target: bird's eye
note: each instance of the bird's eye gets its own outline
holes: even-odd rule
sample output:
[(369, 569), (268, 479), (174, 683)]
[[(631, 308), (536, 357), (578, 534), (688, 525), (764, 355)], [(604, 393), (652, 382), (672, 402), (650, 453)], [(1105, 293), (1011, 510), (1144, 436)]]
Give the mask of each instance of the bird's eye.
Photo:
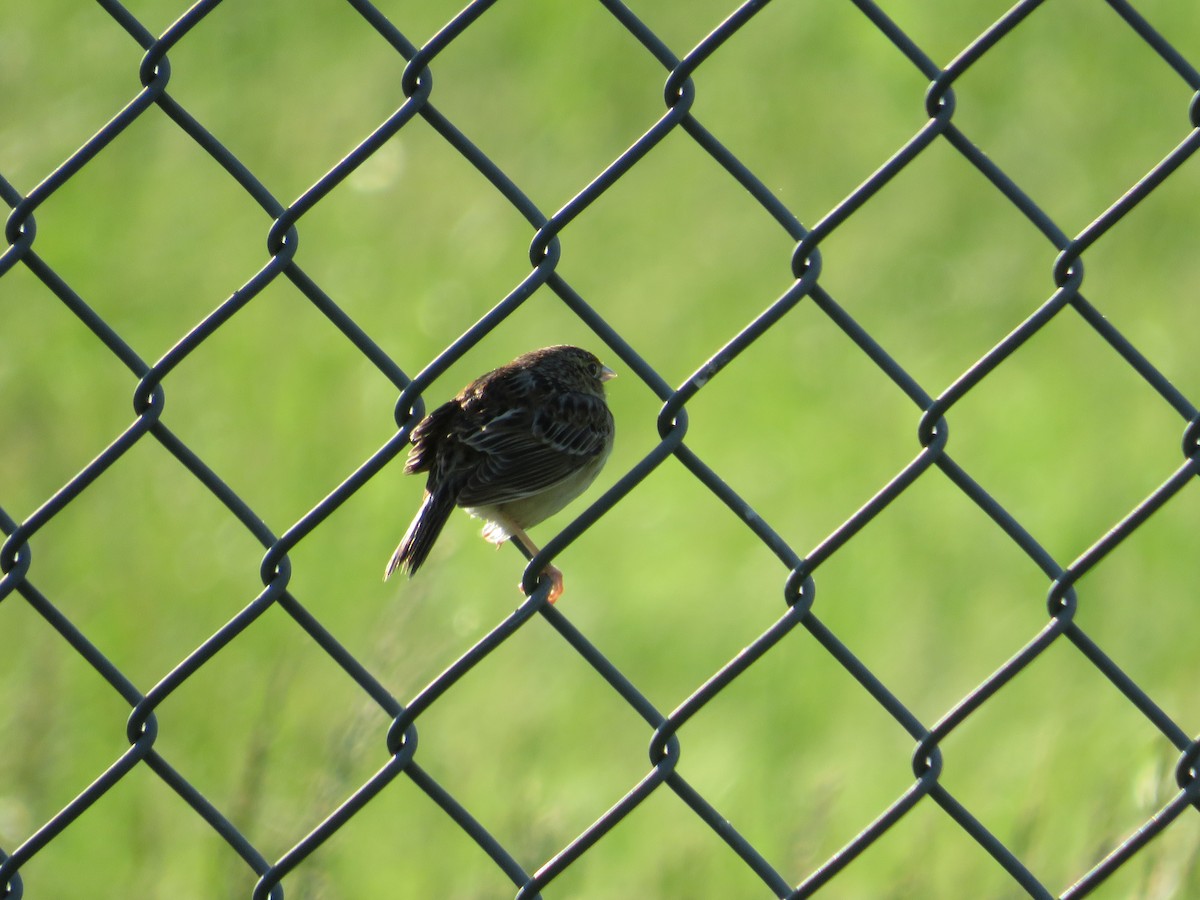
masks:
[(588, 373), (594, 378), (599, 378), (601, 372), (601, 368), (598, 362), (593, 361), (588, 363)]

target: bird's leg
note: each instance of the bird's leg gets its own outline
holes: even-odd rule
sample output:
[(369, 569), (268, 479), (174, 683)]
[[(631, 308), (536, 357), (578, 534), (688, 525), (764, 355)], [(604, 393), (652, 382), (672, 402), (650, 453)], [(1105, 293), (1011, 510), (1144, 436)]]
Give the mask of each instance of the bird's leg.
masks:
[[(558, 568), (552, 565), (547, 565), (542, 572), (551, 579), (551, 586), (548, 598), (549, 604), (554, 604), (564, 591), (563, 574)], [(522, 529), (511, 529), (511, 539), (517, 542), (524, 548), (531, 558), (538, 553), (539, 549)]]

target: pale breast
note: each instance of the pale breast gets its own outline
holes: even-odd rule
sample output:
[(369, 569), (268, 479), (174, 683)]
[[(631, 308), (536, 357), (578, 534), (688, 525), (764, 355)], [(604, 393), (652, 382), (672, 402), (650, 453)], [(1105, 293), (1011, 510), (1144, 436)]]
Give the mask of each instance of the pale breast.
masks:
[(496, 543), (506, 540), (514, 529), (524, 530), (532, 527), (558, 512), (583, 492), (594, 480), (605, 464), (611, 448), (607, 448), (604, 452), (557, 483), (544, 491), (500, 504), (481, 507), (467, 507), (466, 511), (473, 516), (487, 520), (491, 524), (483, 530), (485, 538)]

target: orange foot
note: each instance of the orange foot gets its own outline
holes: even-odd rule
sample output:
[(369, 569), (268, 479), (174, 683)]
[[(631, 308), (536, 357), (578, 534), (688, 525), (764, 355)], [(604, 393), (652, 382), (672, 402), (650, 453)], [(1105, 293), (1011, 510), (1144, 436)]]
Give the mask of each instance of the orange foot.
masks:
[[(554, 604), (558, 598), (562, 595), (564, 589), (563, 574), (557, 567), (550, 565), (543, 570), (543, 574), (549, 577), (551, 581), (551, 588), (547, 599), (550, 604)], [(523, 584), (519, 582), (518, 586), (523, 592)]]

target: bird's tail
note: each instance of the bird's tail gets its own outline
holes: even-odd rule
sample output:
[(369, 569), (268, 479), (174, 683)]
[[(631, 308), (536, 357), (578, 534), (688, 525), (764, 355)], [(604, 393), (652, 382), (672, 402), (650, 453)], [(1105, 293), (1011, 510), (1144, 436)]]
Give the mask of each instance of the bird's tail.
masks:
[(398, 567), (411, 576), (424, 562), (446, 523), (455, 505), (453, 493), (448, 491), (437, 491), (433, 493), (426, 493), (422, 504), (386, 568), (384, 579), (388, 580)]

